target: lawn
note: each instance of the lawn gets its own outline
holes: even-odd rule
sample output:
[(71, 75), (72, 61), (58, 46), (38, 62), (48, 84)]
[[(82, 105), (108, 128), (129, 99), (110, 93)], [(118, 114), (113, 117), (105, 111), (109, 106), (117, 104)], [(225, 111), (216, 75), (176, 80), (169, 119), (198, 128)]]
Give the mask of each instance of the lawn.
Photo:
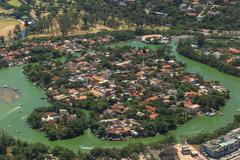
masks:
[(18, 0), (9, 0), (8, 3), (13, 6), (18, 7), (23, 3)]
[(9, 31), (13, 31), (16, 25), (20, 25), (22, 29), (24, 27), (22, 23), (20, 21), (13, 18), (0, 18), (0, 36), (8, 36)]

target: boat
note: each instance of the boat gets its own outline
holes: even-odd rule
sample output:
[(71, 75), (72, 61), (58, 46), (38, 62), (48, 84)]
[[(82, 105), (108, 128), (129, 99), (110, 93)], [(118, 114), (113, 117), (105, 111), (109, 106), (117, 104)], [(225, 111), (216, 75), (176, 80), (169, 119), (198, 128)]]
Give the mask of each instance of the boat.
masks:
[(219, 113), (220, 116), (223, 116), (223, 113)]
[(7, 88), (8, 86), (9, 85), (4, 85), (4, 88)]
[(213, 116), (217, 114), (215, 112), (211, 112), (210, 114), (209, 112), (209, 116)]
[(16, 112), (20, 113), (23, 112), (23, 111), (24, 110), (20, 109)]
[(204, 129), (201, 129), (201, 132), (204, 132)]
[(238, 107), (237, 112), (240, 112), (240, 109)]

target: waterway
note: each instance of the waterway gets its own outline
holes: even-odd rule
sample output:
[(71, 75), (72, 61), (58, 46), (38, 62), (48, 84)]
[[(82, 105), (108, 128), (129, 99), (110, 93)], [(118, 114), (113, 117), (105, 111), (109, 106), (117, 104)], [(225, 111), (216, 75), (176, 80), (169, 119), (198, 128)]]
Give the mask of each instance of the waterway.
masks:
[[(37, 130), (34, 130), (29, 127), (26, 122), (26, 117), (36, 108), (50, 105), (47, 101), (40, 98), (46, 96), (43, 90), (33, 85), (25, 76), (22, 72), (22, 66), (18, 66), (0, 70), (0, 86), (8, 85), (13, 88), (18, 88), (21, 95), (20, 99), (12, 103), (8, 103), (0, 102), (0, 128), (5, 128), (7, 133), (16, 138), (32, 143), (40, 142), (53, 147), (58, 145), (66, 147), (77, 152), (80, 148), (83, 151), (88, 151), (93, 148), (98, 146), (103, 147), (123, 147), (130, 143), (140, 142), (145, 143), (150, 143), (164, 138), (164, 135), (158, 135), (154, 137), (129, 139), (128, 141), (119, 141), (115, 142), (102, 140), (93, 135), (88, 129), (84, 135), (68, 140), (49, 141), (45, 135)], [(218, 115), (211, 117), (204, 116), (191, 120), (180, 126), (175, 130), (169, 133), (180, 139), (181, 136), (189, 136), (199, 134), (202, 129), (206, 132), (211, 132), (232, 122), (234, 115), (238, 114), (236, 110), (240, 107), (240, 78), (234, 77), (220, 72), (208, 66), (188, 59), (176, 53), (176, 43), (172, 43), (173, 53), (178, 60), (186, 64), (188, 71), (195, 73), (199, 73), (207, 80), (218, 80), (226, 88), (231, 92), (231, 98), (221, 110), (223, 116)], [(143, 43), (135, 41), (119, 43), (118, 46), (128, 45), (137, 46), (137, 47), (145, 45)], [(18, 113), (18, 105), (22, 105), (22, 112)], [(149, 45), (150, 48), (156, 48), (156, 46)]]

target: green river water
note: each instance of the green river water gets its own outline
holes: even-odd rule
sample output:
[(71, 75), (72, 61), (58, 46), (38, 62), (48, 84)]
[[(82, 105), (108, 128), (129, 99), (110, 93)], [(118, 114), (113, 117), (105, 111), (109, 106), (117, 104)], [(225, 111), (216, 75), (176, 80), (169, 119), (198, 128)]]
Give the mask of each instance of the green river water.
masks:
[[(0, 101), (0, 128), (5, 128), (7, 133), (16, 138), (32, 143), (40, 142), (52, 147), (57, 145), (66, 147), (75, 151), (81, 150), (84, 151), (88, 151), (94, 147), (98, 146), (105, 147), (123, 147), (130, 143), (139, 142), (146, 143), (150, 143), (164, 138), (164, 135), (158, 135), (154, 137), (129, 139), (128, 141), (107, 141), (99, 139), (92, 134), (88, 129), (84, 135), (69, 140), (49, 141), (44, 134), (36, 130), (29, 128), (26, 122), (26, 117), (36, 108), (43, 106), (47, 106), (50, 104), (45, 100), (40, 99), (46, 95), (43, 90), (35, 86), (29, 81), (26, 78), (22, 71), (22, 66), (18, 66), (0, 70), (0, 86), (7, 85), (14, 88), (18, 88), (21, 94), (21, 98), (15, 102), (7, 104)], [(187, 64), (188, 71), (196, 73), (197, 72), (201, 74), (206, 80), (217, 80), (221, 82), (221, 84), (231, 92), (231, 97), (226, 106), (222, 108), (223, 116), (218, 115), (211, 117), (204, 116), (191, 120), (180, 126), (175, 130), (168, 133), (177, 137), (178, 139), (183, 135), (191, 136), (200, 133), (200, 129), (204, 129), (204, 132), (211, 132), (232, 122), (234, 114), (238, 114), (236, 110), (240, 107), (240, 78), (234, 77), (220, 72), (206, 65), (192, 61), (176, 53), (176, 44), (172, 42), (173, 49), (173, 53), (179, 61)], [(129, 44), (136, 46), (143, 46), (141, 42), (132, 41), (132, 42), (117, 43), (119, 46)], [(21, 104), (22, 104), (23, 113), (18, 113), (16, 107)], [(16, 130), (21, 131), (17, 134)]]

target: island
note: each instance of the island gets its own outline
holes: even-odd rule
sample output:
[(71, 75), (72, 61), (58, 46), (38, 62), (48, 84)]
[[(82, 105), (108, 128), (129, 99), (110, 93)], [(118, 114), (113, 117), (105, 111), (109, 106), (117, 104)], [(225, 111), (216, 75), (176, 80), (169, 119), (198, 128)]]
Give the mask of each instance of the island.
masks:
[[(146, 48), (136, 48), (128, 46), (111, 47), (97, 47), (89, 49), (82, 49), (79, 54), (72, 53), (68, 55), (66, 61), (57, 61), (53, 59), (46, 59), (44, 63), (29, 63), (24, 66), (24, 72), (31, 81), (46, 90), (48, 100), (54, 105), (47, 108), (37, 108), (28, 118), (28, 122), (31, 127), (45, 132), (50, 140), (63, 139), (71, 138), (82, 134), (85, 129), (89, 128), (100, 138), (108, 140), (124, 140), (133, 137), (140, 137), (153, 136), (157, 134), (163, 134), (173, 129), (191, 119), (204, 114), (211, 116), (216, 114), (220, 107), (224, 105), (229, 96), (228, 91), (221, 86), (217, 81), (205, 81), (200, 75), (187, 72), (185, 68), (184, 64), (180, 63), (169, 54), (170, 50), (167, 45), (160, 45), (156, 51)], [(77, 45), (83, 44), (80, 38)], [(74, 44), (73, 41), (68, 44)]]

